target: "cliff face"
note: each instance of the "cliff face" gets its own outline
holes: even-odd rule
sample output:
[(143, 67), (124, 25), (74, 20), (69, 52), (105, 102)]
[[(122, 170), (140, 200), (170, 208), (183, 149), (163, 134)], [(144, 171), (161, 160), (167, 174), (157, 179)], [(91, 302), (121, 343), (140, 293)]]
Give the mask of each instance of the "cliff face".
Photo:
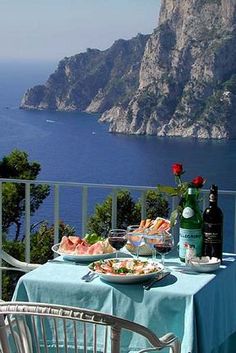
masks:
[(236, 104), (236, 27), (236, 0), (163, 0), (160, 15), (158, 27), (151, 36), (147, 43), (140, 69), (139, 88), (125, 110), (118, 106), (103, 114), (101, 121), (110, 121), (110, 131), (135, 134), (149, 134), (163, 136), (188, 136), (204, 138), (236, 138), (235, 112)]
[(21, 103), (21, 108), (26, 109), (47, 109), (63, 111), (72, 111), (76, 110), (92, 112), (103, 112), (118, 103), (126, 105), (138, 88), (140, 66), (144, 51), (145, 45), (150, 35), (140, 35), (130, 40), (118, 40), (108, 49), (104, 51), (93, 49), (88, 49), (86, 53), (82, 53), (62, 60), (59, 64), (57, 69), (49, 78), (45, 85), (39, 85), (32, 88), (27, 91), (24, 96)]
[(147, 134), (161, 136), (174, 136), (206, 138), (236, 138), (236, 16), (236, 0), (162, 0), (159, 24), (151, 36), (139, 35), (129, 41), (119, 40), (109, 49), (105, 51), (93, 50), (62, 60), (56, 71), (43, 86), (37, 86), (27, 91), (22, 101), (21, 107), (27, 109), (85, 110), (89, 112), (98, 112), (103, 113), (99, 121), (110, 122), (110, 132), (133, 134)]

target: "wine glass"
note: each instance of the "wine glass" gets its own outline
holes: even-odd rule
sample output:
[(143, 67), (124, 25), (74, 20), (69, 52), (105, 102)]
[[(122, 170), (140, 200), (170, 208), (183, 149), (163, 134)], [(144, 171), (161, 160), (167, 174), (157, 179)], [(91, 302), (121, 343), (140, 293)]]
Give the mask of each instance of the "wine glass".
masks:
[(161, 236), (155, 233), (153, 235), (152, 232), (148, 231), (147, 230), (143, 238), (145, 242), (152, 251), (152, 261), (156, 261), (156, 249), (155, 245), (159, 242), (159, 237)]
[(143, 227), (142, 229), (139, 225), (131, 225), (127, 227), (127, 237), (129, 241), (136, 249), (136, 258), (139, 259), (139, 248), (143, 240), (144, 231)]
[(165, 255), (171, 251), (174, 246), (174, 239), (172, 234), (168, 232), (164, 231), (159, 236), (159, 240), (154, 246), (155, 248), (157, 253), (161, 255), (161, 262), (163, 265), (164, 267), (165, 261)]
[(116, 250), (116, 260), (118, 256), (118, 250), (119, 250), (124, 247), (124, 246), (127, 242), (127, 237), (126, 235), (127, 231), (123, 229), (111, 229), (108, 234), (108, 241), (111, 246)]

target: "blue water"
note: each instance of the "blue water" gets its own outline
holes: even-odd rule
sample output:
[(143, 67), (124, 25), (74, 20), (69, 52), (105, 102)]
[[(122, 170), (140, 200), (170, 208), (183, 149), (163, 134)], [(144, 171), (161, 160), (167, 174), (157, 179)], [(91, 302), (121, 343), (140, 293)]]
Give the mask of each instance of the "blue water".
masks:
[[(0, 158), (9, 153), (15, 148), (26, 151), (29, 155), (30, 160), (35, 160), (39, 162), (42, 168), (39, 179), (44, 180), (49, 180), (115, 184), (155, 186), (159, 184), (175, 184), (171, 171), (171, 165), (176, 162), (183, 163), (186, 172), (185, 179), (190, 180), (197, 175), (201, 175), (207, 179), (205, 187), (207, 188), (213, 183), (217, 184), (220, 189), (236, 190), (236, 165), (235, 160), (236, 140), (228, 141), (199, 141), (195, 139), (165, 138), (138, 136), (128, 136), (108, 133), (108, 126), (97, 122), (97, 115), (91, 115), (84, 113), (36, 112), (19, 110), (19, 104), (25, 90), (33, 85), (43, 83), (51, 72), (56, 68), (56, 63), (21, 63), (11, 62), (9, 63), (0, 63)], [(70, 190), (67, 196), (63, 194), (61, 201), (61, 217), (79, 229), (80, 223), (80, 194)], [(232, 215), (229, 215), (229, 210), (233, 204), (222, 199), (222, 207), (226, 216), (228, 232), (232, 234)], [(53, 212), (48, 202), (40, 212), (46, 212), (49, 219)], [(89, 196), (96, 201), (96, 191), (93, 195)]]

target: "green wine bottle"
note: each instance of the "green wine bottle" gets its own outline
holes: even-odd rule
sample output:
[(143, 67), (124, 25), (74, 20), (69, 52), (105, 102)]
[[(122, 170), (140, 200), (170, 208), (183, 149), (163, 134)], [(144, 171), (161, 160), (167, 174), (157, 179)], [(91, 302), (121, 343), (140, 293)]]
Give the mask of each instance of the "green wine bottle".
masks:
[(202, 229), (203, 221), (201, 212), (198, 205), (196, 193), (197, 189), (189, 187), (188, 190), (188, 194), (186, 199), (184, 203), (183, 211), (180, 220), (179, 243), (179, 257), (181, 261), (185, 261), (186, 250), (190, 247), (195, 256), (202, 256), (202, 250), (203, 236)]

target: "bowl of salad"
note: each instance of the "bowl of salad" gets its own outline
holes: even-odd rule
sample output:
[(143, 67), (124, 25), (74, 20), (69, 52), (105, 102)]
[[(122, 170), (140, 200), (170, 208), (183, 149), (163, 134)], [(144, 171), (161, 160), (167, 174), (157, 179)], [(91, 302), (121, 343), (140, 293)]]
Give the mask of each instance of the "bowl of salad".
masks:
[(89, 269), (99, 275), (101, 279), (109, 282), (118, 283), (133, 283), (142, 282), (147, 280), (155, 276), (160, 272), (163, 271), (163, 265), (158, 262), (153, 262), (149, 260), (143, 260), (131, 258), (119, 258), (117, 259), (106, 259), (94, 262), (89, 265)]

